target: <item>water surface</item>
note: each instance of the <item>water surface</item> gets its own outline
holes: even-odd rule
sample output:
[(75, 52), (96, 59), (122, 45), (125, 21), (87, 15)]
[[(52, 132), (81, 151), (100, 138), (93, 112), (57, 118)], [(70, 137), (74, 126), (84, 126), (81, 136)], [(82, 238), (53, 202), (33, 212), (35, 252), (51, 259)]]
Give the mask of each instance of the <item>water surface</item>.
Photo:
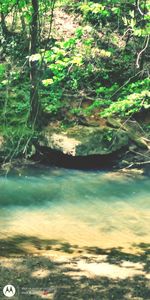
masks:
[[(85, 171), (71, 170), (52, 168), (41, 168), (39, 169), (31, 169), (22, 171), (19, 175), (14, 174), (0, 177), (0, 240), (3, 241), (17, 237), (27, 237), (22, 243), (22, 247), (31, 249), (34, 244), (33, 251), (35, 251), (35, 244), (31, 241), (35, 238), (51, 244), (51, 241), (59, 241), (59, 243), (67, 243), (76, 247), (94, 247), (109, 248), (116, 247), (131, 248), (137, 244), (150, 242), (149, 224), (150, 220), (150, 180), (146, 177), (142, 177), (138, 178), (124, 175), (118, 173), (98, 171)], [(57, 242), (55, 242), (55, 246), (57, 249)]]

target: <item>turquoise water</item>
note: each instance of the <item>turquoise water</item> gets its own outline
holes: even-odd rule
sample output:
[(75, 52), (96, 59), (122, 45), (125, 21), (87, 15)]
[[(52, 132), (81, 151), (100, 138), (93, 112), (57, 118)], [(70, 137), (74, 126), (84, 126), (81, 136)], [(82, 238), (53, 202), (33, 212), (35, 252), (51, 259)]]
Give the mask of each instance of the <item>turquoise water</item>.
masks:
[(18, 236), (30, 237), (30, 243), (24, 247), (32, 248), (32, 238), (37, 238), (43, 240), (58, 240), (60, 243), (65, 242), (82, 247), (86, 246), (113, 247), (120, 247), (128, 248), (140, 243), (148, 243), (150, 240), (149, 226), (150, 220), (150, 182), (149, 178), (140, 176), (141, 177), (126, 176), (120, 173), (93, 171), (83, 171), (52, 168), (43, 168), (37, 169), (32, 169), (24, 170), (20, 173), (0, 177), (0, 240), (14, 238)]

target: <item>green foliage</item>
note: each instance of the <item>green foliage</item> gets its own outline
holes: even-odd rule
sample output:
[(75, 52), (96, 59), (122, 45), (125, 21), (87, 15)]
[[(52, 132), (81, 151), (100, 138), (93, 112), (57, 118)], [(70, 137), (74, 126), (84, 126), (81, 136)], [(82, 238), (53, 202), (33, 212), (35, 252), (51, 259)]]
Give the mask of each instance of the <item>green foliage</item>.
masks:
[(106, 131), (108, 132), (104, 134), (106, 135), (103, 136), (105, 143), (108, 143), (106, 142), (110, 143), (114, 138), (114, 134), (113, 130), (109, 129), (111, 130)]
[(104, 18), (109, 16), (110, 14), (109, 10), (107, 10), (106, 6), (100, 3), (93, 3), (92, 1), (89, 1), (79, 4), (79, 7), (82, 13), (84, 18), (86, 21), (95, 22), (99, 22)]
[[(125, 46), (120, 46), (122, 42), (120, 36), (123, 32), (129, 29), (136, 36), (143, 36), (147, 34), (145, 22), (140, 28), (139, 23), (141, 16), (135, 13), (134, 5), (134, 1), (126, 5), (122, 2), (115, 1), (107, 1), (103, 0), (101, 3), (93, 1), (82, 1), (78, 2), (62, 1), (65, 5), (71, 5), (78, 8), (83, 17), (84, 21), (93, 23), (100, 24), (104, 27), (108, 21), (109, 25), (118, 22), (120, 32), (116, 33), (110, 32), (111, 44), (107, 45), (104, 38), (102, 44), (97, 38), (93, 29), (88, 29), (88, 33), (83, 27), (79, 27), (76, 31), (75, 35), (68, 40), (56, 42), (54, 47), (46, 52), (45, 60), (50, 71), (50, 76), (43, 80), (43, 84), (50, 89), (50, 96), (45, 105), (45, 110), (50, 111), (55, 113), (64, 106), (66, 102), (63, 95), (64, 85), (66, 90), (75, 91), (80, 91), (82, 81), (82, 88), (87, 84), (93, 87), (95, 99), (92, 104), (88, 105), (85, 109), (71, 108), (71, 114), (80, 114), (81, 110), (88, 115), (95, 110), (105, 110), (102, 114), (104, 116), (110, 113), (117, 113), (123, 115), (129, 115), (141, 109), (141, 97), (145, 95), (144, 92), (147, 88), (147, 79), (136, 81), (124, 86), (122, 83), (128, 79), (131, 72), (132, 65), (135, 61), (135, 56), (130, 47), (121, 52), (119, 48)], [(133, 105), (132, 93), (137, 103)], [(143, 19), (148, 17), (146, 12)], [(123, 106), (122, 111), (119, 105)], [(141, 29), (141, 33), (136, 32)], [(141, 8), (143, 3), (141, 0)], [(147, 6), (144, 10), (147, 11)], [(132, 107), (130, 111), (130, 106)]]
[(142, 80), (138, 80), (134, 82), (129, 84), (121, 89), (120, 94), (120, 98), (125, 98), (123, 97), (128, 96), (128, 94), (135, 93), (140, 93), (142, 91), (148, 90), (150, 85), (150, 78), (148, 77)]
[(0, 67), (0, 80), (2, 80), (3, 79), (5, 74), (6, 68), (5, 64), (2, 64), (1, 62)]
[(58, 89), (56, 90), (53, 88), (51, 88), (51, 92), (49, 89), (45, 90), (45, 89), (43, 90), (41, 89), (40, 93), (42, 101), (42, 107), (44, 112), (52, 114), (53, 116), (57, 115), (57, 114), (64, 105), (65, 107), (65, 105), (62, 100), (62, 91)]
[(2, 126), (0, 129), (1, 133), (2, 132), (5, 142), (4, 148), (5, 154), (5, 160), (9, 160), (13, 159), (17, 157), (24, 157), (28, 158), (32, 156), (34, 153), (33, 143), (34, 143), (38, 136), (38, 132), (33, 131), (32, 129), (25, 125), (16, 127), (12, 126)]
[[(80, 116), (100, 115), (104, 117), (111, 115), (116, 115), (120, 117), (127, 117), (150, 107), (149, 92), (148, 92), (150, 81), (147, 77), (149, 66), (148, 62), (149, 20), (149, 1), (141, 0), (139, 9), (134, 0), (128, 1), (107, 0), (93, 1), (61, 0), (57, 2), (57, 8), (61, 9), (60, 15), (70, 13), (74, 21), (66, 34), (57, 37), (59, 14), (53, 14), (56, 19), (56, 31), (52, 33), (49, 39), (49, 25), (52, 5), (55, 1), (39, 0), (39, 38), (38, 53), (31, 55), (29, 50), (30, 38), (30, 27), (32, 19), (32, 1), (4, 0), (0, 5), (0, 12), (4, 14), (5, 25), (8, 29), (8, 36), (0, 33), (2, 38), (1, 47), (2, 58), (0, 66), (0, 86), (2, 98), (0, 104), (1, 122), (3, 126), (2, 130), (8, 141), (8, 156), (24, 153), (30, 153), (33, 137), (37, 135), (27, 126), (30, 109), (30, 67), (33, 62), (38, 62), (39, 94), (45, 120), (43, 125), (50, 120), (65, 120), (70, 118), (70, 122)], [(45, 36), (50, 40), (45, 45)], [(73, 35), (71, 30), (78, 26)], [(16, 16), (11, 24), (12, 19), (12, 15)], [(139, 54), (139, 62), (135, 62)], [(106, 139), (111, 139), (111, 134)], [(26, 32), (26, 38), (24, 34), (24, 28)]]
[[(46, 89), (46, 97), (42, 100), (44, 111), (53, 113), (57, 113), (62, 107), (66, 103), (62, 99), (63, 95), (64, 85), (70, 89), (77, 90), (79, 86), (81, 75), (80, 77), (81, 68), (83, 64), (83, 56), (79, 53), (77, 48), (77, 44), (82, 35), (82, 31), (79, 27), (76, 32), (76, 36), (65, 41), (61, 42), (56, 42), (54, 46), (49, 50), (46, 51), (44, 57), (45, 63), (47, 64), (47, 68), (46, 73), (48, 78), (41, 80)], [(49, 98), (48, 95), (48, 89), (49, 91)]]
[[(140, 111), (141, 111), (142, 108), (147, 109), (150, 107), (150, 94), (148, 90), (150, 83), (150, 79), (148, 78), (143, 79), (145, 80), (140, 80), (127, 85), (127, 86), (120, 89), (117, 83), (108, 88), (103, 86), (101, 86), (96, 90), (97, 94), (97, 98), (99, 97), (101, 98), (97, 99), (90, 105), (85, 109), (85, 113), (89, 114), (98, 109), (102, 110), (103, 111), (99, 114), (103, 117), (107, 117), (112, 115), (116, 115), (124, 117), (127, 116), (132, 115)], [(117, 94), (117, 101), (112, 100), (114, 94)]]
[(77, 52), (77, 44), (78, 40), (81, 35), (81, 31), (77, 31), (77, 36), (69, 39), (64, 42), (56, 42), (54, 47), (51, 48), (51, 50), (47, 50), (45, 53), (44, 59), (47, 64), (51, 74), (52, 74), (52, 78), (49, 78), (45, 80), (43, 80), (43, 84), (47, 85), (50, 84), (57, 84), (57, 83), (62, 81), (63, 79), (67, 77), (68, 69), (81, 66), (83, 62), (83, 58), (81, 54)]
[(129, 95), (124, 99), (120, 99), (116, 102), (110, 105), (109, 108), (105, 109), (101, 114), (101, 116), (106, 117), (113, 115), (119, 115), (123, 117), (132, 115), (142, 110), (143, 108), (146, 109), (150, 108), (150, 92), (147, 90), (145, 90), (140, 93), (134, 93), (130, 95)]
[(97, 100), (96, 100), (90, 105), (85, 109), (85, 113), (89, 115), (90, 114), (95, 110), (108, 107), (108, 106), (112, 104), (112, 101), (107, 99), (99, 99)]

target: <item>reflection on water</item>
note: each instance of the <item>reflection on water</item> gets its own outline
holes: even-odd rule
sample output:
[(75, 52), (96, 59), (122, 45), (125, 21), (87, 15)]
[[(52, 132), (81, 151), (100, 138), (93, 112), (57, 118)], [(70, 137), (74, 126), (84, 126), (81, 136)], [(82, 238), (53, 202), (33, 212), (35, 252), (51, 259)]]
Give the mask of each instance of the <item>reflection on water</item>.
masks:
[(133, 243), (137, 244), (142, 242), (147, 243), (150, 241), (149, 227), (150, 215), (150, 191), (149, 178), (133, 178), (121, 175), (116, 173), (92, 171), (77, 171), (53, 168), (55, 169), (37, 170), (31, 170), (25, 171), (23, 175), (19, 176), (0, 177), (0, 239), (4, 239), (10, 237), (15, 237), (16, 235), (32, 237), (37, 237), (42, 239), (57, 240), (81, 246), (117, 247), (121, 246), (125, 248), (130, 247)]

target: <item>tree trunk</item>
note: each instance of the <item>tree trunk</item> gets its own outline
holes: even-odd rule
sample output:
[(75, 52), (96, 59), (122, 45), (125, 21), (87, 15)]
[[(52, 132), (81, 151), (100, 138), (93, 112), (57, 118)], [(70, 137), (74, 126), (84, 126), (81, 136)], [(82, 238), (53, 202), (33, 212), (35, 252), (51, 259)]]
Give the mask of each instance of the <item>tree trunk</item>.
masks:
[(6, 25), (4, 13), (2, 11), (1, 14), (1, 22), (2, 32), (3, 36), (8, 37), (6, 36), (10, 33), (9, 32)]
[(18, 9), (20, 14), (20, 18), (22, 29), (22, 33), (24, 37), (27, 37), (27, 32), (25, 18), (24, 19), (22, 8), (19, 7), (19, 5), (18, 5)]
[(40, 123), (40, 116), (41, 112), (39, 100), (38, 85), (39, 87), (39, 64), (37, 60), (32, 59), (32, 55), (36, 54), (38, 51), (38, 44), (39, 36), (38, 38), (39, 30), (38, 18), (39, 16), (39, 5), (38, 0), (32, 0), (33, 13), (32, 14), (31, 28), (30, 35), (31, 35), (30, 54), (31, 58), (30, 63), (30, 81), (31, 85), (30, 96), (30, 122), (33, 128), (35, 127), (39, 127)]

